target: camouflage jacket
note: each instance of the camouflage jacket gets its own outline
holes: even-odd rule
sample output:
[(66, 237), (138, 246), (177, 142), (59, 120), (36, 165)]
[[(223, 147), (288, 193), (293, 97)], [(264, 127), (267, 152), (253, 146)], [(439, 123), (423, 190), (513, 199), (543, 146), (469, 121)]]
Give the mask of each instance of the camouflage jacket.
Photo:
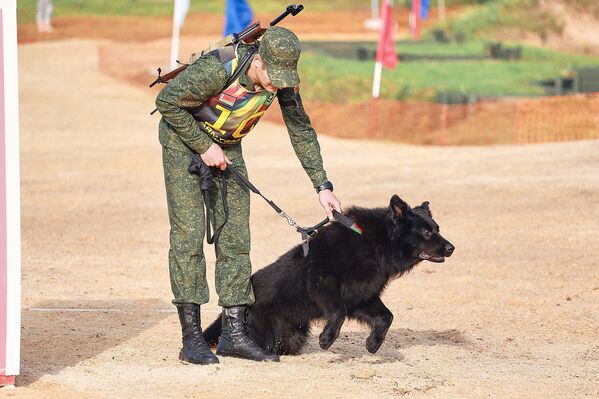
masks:
[[(166, 85), (156, 98), (156, 106), (162, 116), (159, 126), (159, 139), (161, 144), (166, 147), (185, 152), (203, 153), (214, 143), (187, 109), (197, 107), (210, 98), (220, 93), (223, 89), (229, 77), (224, 67), (216, 57), (209, 55), (205, 55), (195, 60), (192, 64)], [(316, 188), (327, 181), (316, 133), (304, 109), (299, 96), (293, 88), (279, 89), (277, 96), (283, 103), (296, 105), (281, 107), (282, 113), (293, 148), (301, 164)], [(245, 72), (241, 73), (240, 82), (244, 87), (253, 90), (253, 84)], [(241, 56), (248, 48), (240, 48)]]

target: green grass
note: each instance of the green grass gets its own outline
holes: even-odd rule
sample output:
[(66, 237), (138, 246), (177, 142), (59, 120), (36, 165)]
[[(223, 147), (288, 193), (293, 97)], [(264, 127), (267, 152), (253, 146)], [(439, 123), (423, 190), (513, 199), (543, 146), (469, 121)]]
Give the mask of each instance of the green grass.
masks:
[[(89, 15), (112, 16), (162, 16), (171, 15), (173, 11), (173, 0), (54, 0), (54, 16), (82, 16)], [(322, 12), (338, 10), (354, 10), (358, 9), (369, 10), (370, 2), (362, 0), (306, 0), (301, 2), (305, 7), (305, 11), (312, 12)], [(270, 13), (283, 12), (287, 5), (294, 1), (285, 2), (278, 0), (250, 0), (249, 2), (254, 12), (266, 12)], [(192, 0), (190, 12), (205, 13), (223, 13), (225, 0)], [(20, 23), (32, 22), (35, 20), (36, 0), (18, 0), (18, 19)]]
[[(523, 46), (522, 61), (502, 61), (488, 60), (474, 61), (438, 62), (428, 61), (399, 63), (395, 70), (384, 70), (380, 97), (392, 99), (410, 99), (433, 100), (436, 96), (437, 91), (456, 91), (478, 95), (543, 95), (543, 89), (533, 84), (534, 81), (556, 78), (564, 70), (584, 66), (599, 66), (599, 57), (584, 56), (565, 53), (527, 46)], [(367, 100), (370, 96), (374, 63), (370, 62), (339, 59), (311, 53), (305, 53), (300, 60), (300, 75), (302, 79), (302, 93), (305, 98), (337, 102)], [(441, 45), (431, 43), (419, 45), (399, 45), (400, 55), (402, 50), (412, 53), (445, 54), (448, 50)], [(481, 55), (485, 42), (476, 41), (450, 45), (454, 47), (450, 54)]]
[[(173, 0), (54, 0), (54, 16), (86, 16), (90, 15), (111, 16), (162, 16), (171, 15), (173, 10)], [(249, 4), (255, 12), (264, 12), (271, 13), (282, 12), (288, 4), (299, 3), (305, 5), (305, 12), (329, 12), (339, 10), (370, 10), (370, 1), (366, 0), (305, 0), (301, 1), (259, 0), (249, 0)], [(204, 13), (224, 13), (225, 0), (191, 0), (191, 12)], [(33, 22), (35, 18), (36, 0), (18, 0), (18, 18), (20, 23)], [(460, 6), (485, 3), (494, 0), (446, 0), (446, 6)], [(406, 7), (410, 2), (406, 0), (395, 0), (395, 7)], [(436, 0), (431, 1), (431, 7), (436, 7)]]
[[(173, 5), (173, 0), (53, 0), (54, 10), (56, 16), (73, 15), (124, 15), (145, 16), (168, 15), (172, 13)], [(366, 0), (305, 0), (301, 1), (261, 0), (249, 0), (249, 4), (255, 12), (282, 12), (288, 4), (297, 3), (303, 4), (307, 12), (325, 12), (339, 10), (370, 10), (370, 1)], [(191, 0), (191, 12), (223, 13), (225, 0)], [(36, 0), (18, 0), (18, 16), (30, 21), (35, 14)], [(446, 0), (446, 6), (477, 4), (486, 3), (494, 0)], [(395, 0), (395, 7), (406, 7), (410, 2), (406, 0)], [(435, 8), (437, 3), (433, 0), (430, 5)]]
[(459, 56), (479, 56), (483, 54), (484, 48), (484, 42), (480, 41), (468, 41), (461, 43), (452, 42), (446, 44), (434, 42), (422, 42), (418, 43), (410, 42), (398, 43), (396, 47), (399, 54), (406, 53), (417, 55), (436, 55)]

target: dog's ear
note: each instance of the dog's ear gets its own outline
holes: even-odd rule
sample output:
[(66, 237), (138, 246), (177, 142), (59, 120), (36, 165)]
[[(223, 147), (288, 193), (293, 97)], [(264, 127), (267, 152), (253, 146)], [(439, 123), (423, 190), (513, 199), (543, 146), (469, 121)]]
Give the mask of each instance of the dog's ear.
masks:
[(433, 217), (429, 206), (430, 203), (427, 200), (420, 205), (420, 208), (424, 209), (431, 218)]
[(397, 195), (393, 195), (390, 201), (390, 208), (396, 218), (401, 219), (407, 215), (411, 210), (410, 206)]

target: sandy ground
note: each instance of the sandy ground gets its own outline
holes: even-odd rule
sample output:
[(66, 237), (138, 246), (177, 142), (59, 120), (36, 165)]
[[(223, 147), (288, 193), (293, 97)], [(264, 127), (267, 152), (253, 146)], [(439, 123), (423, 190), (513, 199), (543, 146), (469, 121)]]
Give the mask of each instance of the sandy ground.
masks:
[[(470, 147), (418, 147), (390, 143), (333, 139), (321, 134), (325, 166), (344, 205), (384, 206), (395, 192), (414, 205), (427, 199), (444, 235), (457, 246), (455, 255), (442, 264), (423, 264), (410, 274), (392, 283), (382, 299), (396, 316), (385, 342), (375, 356), (365, 351), (366, 328), (351, 322), (345, 324), (340, 338), (327, 352), (319, 349), (315, 335), (301, 356), (283, 358), (279, 364), (258, 364), (236, 359), (222, 359), (220, 365), (201, 367), (182, 364), (176, 359), (180, 343), (179, 322), (172, 306), (167, 267), (168, 224), (157, 133), (158, 116), (149, 117), (154, 95), (98, 73), (98, 42), (72, 40), (21, 45), (20, 50), (22, 177), (23, 287), (22, 372), (16, 389), (0, 391), (0, 397), (36, 398), (255, 397), (379, 398), (390, 397), (599, 397), (599, 263), (597, 256), (599, 221), (599, 140), (524, 146)], [(254, 183), (304, 225), (323, 218), (309, 182), (294, 157), (283, 127), (264, 121), (244, 142), (248, 167)], [(253, 265), (258, 270), (299, 241), (297, 235), (257, 197), (252, 198)], [(215, 295), (203, 310), (203, 323), (209, 323), (218, 312)], [(207, 249), (212, 288), (214, 258), (211, 247)]]

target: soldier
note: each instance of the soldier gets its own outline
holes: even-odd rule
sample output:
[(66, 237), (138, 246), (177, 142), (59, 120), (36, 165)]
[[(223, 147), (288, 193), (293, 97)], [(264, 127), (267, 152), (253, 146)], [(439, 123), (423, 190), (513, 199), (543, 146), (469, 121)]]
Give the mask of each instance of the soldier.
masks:
[[(247, 54), (249, 61), (235, 80), (226, 85), (245, 55), (256, 48), (243, 44), (229, 49), (229, 53), (216, 50), (200, 57), (162, 89), (156, 100), (156, 106), (162, 116), (159, 127), (159, 136), (163, 149), (163, 162), (170, 226), (169, 271), (174, 298), (173, 303), (177, 306), (183, 335), (179, 360), (197, 364), (218, 363), (218, 359), (204, 341), (200, 321), (200, 305), (208, 303), (209, 297), (202, 244), (205, 231), (204, 205), (197, 176), (189, 173), (187, 169), (194, 154), (198, 153), (206, 165), (221, 168), (226, 181), (229, 217), (216, 244), (216, 287), (222, 312), (222, 332), (216, 354), (262, 361), (279, 361), (278, 356), (262, 349), (247, 336), (246, 310), (255, 301), (251, 283), (249, 214), (250, 208), (250, 192), (226, 168), (230, 163), (247, 178), (247, 173), (242, 155), (241, 139), (252, 129), (274, 99), (278, 98), (293, 148), (319, 196), (319, 200), (327, 215), (332, 218), (332, 208), (341, 211), (341, 204), (332, 192), (333, 186), (327, 179), (316, 134), (304, 110), (298, 91), (299, 78), (296, 67), (302, 49), (297, 36), (285, 28), (273, 26), (264, 32), (257, 51)], [(217, 226), (224, 221), (224, 210), (221, 195), (222, 186), (214, 185), (209, 194)]]

